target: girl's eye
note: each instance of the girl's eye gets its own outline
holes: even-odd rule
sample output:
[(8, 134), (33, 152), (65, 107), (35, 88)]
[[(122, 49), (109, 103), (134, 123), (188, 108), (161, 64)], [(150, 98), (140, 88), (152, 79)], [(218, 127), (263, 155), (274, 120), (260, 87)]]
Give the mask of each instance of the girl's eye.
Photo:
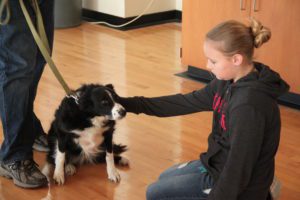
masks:
[(102, 100), (101, 103), (102, 105), (106, 106), (110, 103), (106, 100)]
[(210, 60), (211, 63), (214, 64), (217, 62), (215, 61)]

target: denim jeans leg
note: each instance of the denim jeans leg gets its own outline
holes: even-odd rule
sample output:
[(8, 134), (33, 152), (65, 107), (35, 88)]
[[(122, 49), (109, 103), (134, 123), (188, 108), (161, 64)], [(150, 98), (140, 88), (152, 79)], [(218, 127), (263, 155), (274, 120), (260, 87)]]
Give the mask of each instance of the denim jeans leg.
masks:
[(188, 174), (179, 176), (175, 176), (171, 178), (165, 179), (160, 180), (148, 186), (146, 194), (146, 199), (149, 200), (207, 200), (208, 194), (204, 190), (212, 188), (212, 181), (210, 176), (206, 173), (202, 174)]
[[(32, 107), (30, 104), (30, 85), (32, 84), (34, 69), (36, 62), (37, 48), (31, 33), (28, 27), (20, 7), (19, 1), (13, 0), (8, 3), (10, 3), (11, 18), (8, 24), (0, 26), (0, 44), (1, 48), (0, 55), (0, 110), (4, 136), (4, 140), (1, 146), (0, 155), (0, 159), (5, 163), (32, 158), (32, 145), (34, 140), (34, 136), (32, 120)], [(24, 1), (32, 19), (35, 23), (35, 17), (34, 12), (29, 3), (29, 1)]]
[(185, 164), (176, 165), (163, 172), (158, 181), (152, 184), (147, 188), (147, 192), (146, 194), (147, 200), (199, 200), (203, 200), (207, 199), (208, 195), (206, 192), (207, 189), (211, 189), (213, 186), (213, 179), (207, 172), (203, 171), (203, 166), (200, 160), (196, 160)]
[[(39, 4), (40, 10), (43, 17), (43, 21), (46, 33), (51, 51), (52, 51), (53, 44), (54, 28), (54, 0), (41, 0)], [(36, 63), (34, 73), (33, 81), (30, 87), (30, 102), (34, 107), (34, 102), (36, 95), (38, 84), (42, 75), (46, 62), (39, 50), (36, 56)], [(33, 110), (33, 120), (34, 132), (36, 136), (45, 131), (44, 130), (40, 121), (36, 115)]]
[(204, 167), (201, 162), (200, 160), (193, 160), (195, 161), (191, 161), (183, 163), (177, 164), (169, 168), (162, 173), (161, 174), (159, 177), (159, 179), (165, 179), (163, 178), (173, 177), (178, 175), (191, 174), (201, 172), (201, 168), (203, 168)]

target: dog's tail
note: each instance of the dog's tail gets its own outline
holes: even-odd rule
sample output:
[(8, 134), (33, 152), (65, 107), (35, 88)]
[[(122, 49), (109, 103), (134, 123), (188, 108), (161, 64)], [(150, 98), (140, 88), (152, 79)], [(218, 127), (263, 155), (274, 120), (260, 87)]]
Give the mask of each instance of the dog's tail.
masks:
[(128, 150), (126, 145), (118, 144), (114, 144), (113, 147), (113, 152), (115, 155), (119, 155)]
[[(120, 155), (121, 154), (124, 152), (128, 150), (126, 145), (116, 144), (114, 144), (113, 147), (113, 151), (115, 162), (118, 164), (122, 158)], [(103, 152), (99, 154), (98, 155), (95, 161), (97, 163), (103, 163), (105, 162), (106, 152)]]

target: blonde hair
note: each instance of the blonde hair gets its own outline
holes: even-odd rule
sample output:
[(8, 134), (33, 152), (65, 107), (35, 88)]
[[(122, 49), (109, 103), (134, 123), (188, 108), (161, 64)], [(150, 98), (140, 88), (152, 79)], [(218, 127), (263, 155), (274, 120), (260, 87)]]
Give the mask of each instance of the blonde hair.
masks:
[(218, 25), (211, 30), (206, 34), (206, 39), (217, 42), (220, 42), (219, 49), (223, 54), (227, 56), (231, 56), (235, 54), (241, 54), (246, 57), (248, 62), (252, 62), (254, 50), (254, 48), (258, 48), (264, 43), (268, 41), (271, 37), (271, 33), (269, 28), (265, 27), (258, 21), (251, 17), (249, 27), (237, 21), (233, 20), (226, 21)]

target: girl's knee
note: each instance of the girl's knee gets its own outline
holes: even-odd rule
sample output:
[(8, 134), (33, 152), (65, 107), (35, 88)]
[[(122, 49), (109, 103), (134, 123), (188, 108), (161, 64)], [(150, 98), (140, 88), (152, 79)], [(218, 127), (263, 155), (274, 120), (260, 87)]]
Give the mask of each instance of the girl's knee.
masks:
[(146, 192), (146, 199), (149, 200), (153, 200), (157, 199), (156, 196), (157, 193), (159, 189), (155, 183), (154, 183), (150, 185), (148, 185)]

